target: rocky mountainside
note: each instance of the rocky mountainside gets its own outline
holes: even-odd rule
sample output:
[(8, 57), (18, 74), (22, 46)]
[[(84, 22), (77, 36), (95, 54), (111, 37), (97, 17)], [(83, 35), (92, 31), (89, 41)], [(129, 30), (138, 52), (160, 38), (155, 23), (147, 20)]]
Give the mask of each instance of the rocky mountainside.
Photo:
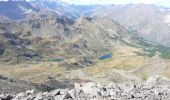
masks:
[[(170, 45), (169, 36), (169, 19), (170, 9), (165, 7), (153, 5), (139, 4), (119, 5), (86, 5), (88, 6), (82, 5), (72, 5), (65, 3), (62, 2), (62, 4), (58, 2), (52, 3), (53, 1), (46, 3), (44, 2), (48, 2), (45, 0), (41, 2), (39, 2), (35, 1), (37, 5), (41, 5), (42, 8), (45, 8), (56, 11), (65, 11), (61, 14), (65, 15), (64, 14), (73, 18), (77, 18), (79, 16), (98, 16), (96, 17), (102, 16), (100, 17), (106, 16), (111, 18), (119, 23), (126, 28), (130, 32), (138, 35), (146, 40), (150, 41), (167, 46), (169, 46)], [(50, 5), (50, 3), (52, 4), (56, 4), (54, 5)], [(75, 16), (70, 16), (70, 15), (74, 15)], [(56, 5), (59, 4), (61, 5)]]
[(169, 8), (161, 7), (159, 7), (155, 5), (137, 4), (131, 4), (127, 5), (123, 5), (109, 6), (103, 7), (97, 10), (92, 13), (91, 14), (95, 16), (108, 16), (120, 23), (122, 25), (132, 33), (134, 33), (138, 35), (146, 40), (161, 44), (167, 46), (169, 46), (170, 45), (169, 36), (169, 27), (170, 29), (169, 22), (169, 16), (170, 12)]
[(16, 1), (10, 0), (6, 1), (0, 1), (0, 16), (1, 20), (0, 22), (7, 22), (18, 21), (27, 20), (31, 20), (39, 18), (49, 17), (56, 16), (60, 16), (60, 13), (59, 12), (55, 12), (44, 8), (45, 9), (41, 8), (40, 8), (36, 5), (31, 4), (31, 3), (24, 0), (18, 0)]
[(102, 5), (79, 5), (69, 4), (65, 2), (64, 2), (61, 0), (36, 0), (29, 2), (36, 7), (40, 8), (41, 9), (47, 9), (55, 12), (59, 14), (59, 15), (63, 15), (71, 18), (77, 18), (81, 16), (87, 16), (94, 12), (97, 9), (102, 7)]
[[(163, 67), (159, 74), (168, 76), (169, 66), (170, 53), (170, 49), (167, 47), (145, 41), (137, 37), (135, 37), (131, 34), (125, 28), (115, 21), (107, 17), (81, 17), (75, 20), (71, 18), (56, 16), (58, 17), (45, 18), (41, 18), (34, 20), (29, 20), (17, 22), (5, 23), (1, 23), (0, 26), (1, 43), (0, 54), (1, 67), (0, 72), (4, 75), (15, 78), (22, 79), (34, 82), (46, 82), (50, 79), (47, 77), (52, 77), (57, 80), (72, 79), (76, 79), (85, 81), (89, 80), (92, 81), (100, 82), (104, 84), (110, 83), (112, 81), (119, 83), (129, 79), (140, 80), (144, 80), (148, 77), (154, 75), (158, 70), (154, 70), (152, 73), (148, 73), (151, 71), (147, 68), (155, 62), (151, 60), (154, 59), (160, 61), (160, 64), (152, 66), (156, 68)], [(142, 71), (139, 74), (138, 71)], [(145, 65), (146, 67), (142, 67)]]
[[(101, 18), (82, 17), (76, 20), (73, 20), (66, 17), (57, 17), (55, 18), (40, 18), (36, 20), (31, 20), (19, 22), (7, 23), (1, 23), (1, 42), (2, 46), (1, 47), (1, 59), (6, 62), (10, 61), (21, 62), (25, 60), (47, 60), (50, 58), (54, 58), (58, 56), (64, 59), (73, 58), (75, 57), (77, 60), (86, 59), (86, 57), (91, 58), (92, 61), (89, 60), (89, 65), (92, 64), (94, 59), (100, 55), (104, 54), (111, 51), (115, 45), (126, 45), (127, 43), (132, 44), (133, 40), (129, 33), (120, 25), (116, 22), (106, 17), (101, 19)], [(60, 54), (61, 51), (66, 54)], [(81, 62), (88, 63), (88, 62), (80, 61)]]
[[(0, 5), (2, 5), (1, 13), (0, 14), (3, 22), (4, 21), (9, 20), (30, 19), (42, 17), (61, 16), (66, 16), (70, 18), (75, 19), (79, 18), (81, 16), (98, 16), (96, 17), (102, 16), (100, 17), (106, 16), (111, 18), (119, 23), (127, 29), (127, 30), (136, 35), (138, 35), (146, 40), (154, 42), (168, 47), (170, 43), (169, 38), (169, 12), (169, 8), (155, 6), (155, 5), (136, 4), (122, 5), (73, 5), (66, 3), (63, 2), (59, 0), (49, 0), (51, 1), (45, 0), (36, 0), (31, 2), (21, 1), (14, 2), (10, 1), (6, 2), (1, 1)], [(12, 10), (7, 10), (5, 9), (9, 8)]]
[(0, 1), (0, 15), (1, 17), (5, 17), (7, 19), (17, 20), (24, 19), (26, 16), (27, 18), (27, 15), (38, 12), (38, 9), (34, 7), (29, 3), (25, 1)]
[(134, 82), (130, 83), (126, 83), (123, 85), (117, 85), (114, 83), (110, 84), (106, 86), (102, 86), (98, 84), (92, 82), (86, 83), (80, 83), (82, 84), (75, 83), (75, 85), (74, 89), (70, 90), (66, 89), (59, 89), (48, 92), (45, 92), (35, 93), (34, 90), (29, 90), (25, 92), (15, 95), (5, 94), (1, 93), (0, 98), (3, 99), (13, 100), (30, 99), (37, 100), (41, 99), (44, 100), (48, 99), (53, 100), (95, 100), (114, 100), (112, 99), (121, 100), (144, 100), (154, 100), (158, 99), (165, 100), (169, 100), (170, 98), (170, 88), (169, 90), (170, 81), (163, 77), (157, 76), (155, 76), (150, 78), (146, 81), (147, 82), (142, 84), (140, 83), (136, 83)]
[[(58, 14), (58, 15), (62, 16), (66, 16), (71, 18), (75, 18), (79, 17), (79, 15), (75, 8), (71, 5), (66, 3), (59, 0), (34, 0), (36, 1), (31, 1), (30, 4), (31, 4), (35, 7), (39, 8), (40, 9), (51, 11)], [(47, 14), (46, 16), (48, 16)]]

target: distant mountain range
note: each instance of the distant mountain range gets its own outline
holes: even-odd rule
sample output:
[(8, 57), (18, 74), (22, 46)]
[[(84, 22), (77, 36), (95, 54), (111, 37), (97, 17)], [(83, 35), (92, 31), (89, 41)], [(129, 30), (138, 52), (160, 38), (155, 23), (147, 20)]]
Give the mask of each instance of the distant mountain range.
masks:
[(141, 4), (119, 5), (73, 5), (66, 3), (62, 2), (59, 0), (36, 0), (34, 1), (29, 2), (23, 1), (10, 1), (6, 2), (0, 1), (0, 16), (2, 20), (0, 21), (14, 20), (35, 19), (37, 18), (61, 16), (66, 16), (69, 18), (76, 19), (80, 17), (81, 16), (91, 16), (102, 17), (106, 16), (118, 22), (132, 33), (137, 35), (147, 40), (167, 46), (170, 46), (170, 29), (169, 31), (170, 25), (170, 9), (168, 8), (152, 5)]

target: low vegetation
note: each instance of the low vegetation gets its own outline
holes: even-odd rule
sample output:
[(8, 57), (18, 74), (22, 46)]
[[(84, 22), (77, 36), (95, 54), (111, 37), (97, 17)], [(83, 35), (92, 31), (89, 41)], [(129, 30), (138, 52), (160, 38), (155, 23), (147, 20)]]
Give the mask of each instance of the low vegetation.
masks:
[(158, 55), (162, 58), (166, 59), (170, 59), (170, 47), (168, 47), (162, 46), (164, 45), (150, 43), (149, 41), (140, 40), (138, 43), (140, 47), (141, 48), (145, 51), (147, 52), (145, 53), (141, 53), (137, 52), (138, 55), (149, 56), (147, 57), (152, 57), (156, 55)]

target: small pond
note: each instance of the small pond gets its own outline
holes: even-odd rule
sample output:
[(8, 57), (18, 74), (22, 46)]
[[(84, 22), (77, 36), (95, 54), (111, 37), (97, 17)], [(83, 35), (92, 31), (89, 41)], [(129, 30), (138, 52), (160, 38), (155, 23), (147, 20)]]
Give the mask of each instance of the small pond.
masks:
[(98, 58), (101, 60), (106, 60), (112, 58), (113, 54), (114, 53), (109, 53), (105, 55), (104, 55)]
[(59, 62), (60, 62), (65, 60), (62, 58), (52, 58), (48, 61)]

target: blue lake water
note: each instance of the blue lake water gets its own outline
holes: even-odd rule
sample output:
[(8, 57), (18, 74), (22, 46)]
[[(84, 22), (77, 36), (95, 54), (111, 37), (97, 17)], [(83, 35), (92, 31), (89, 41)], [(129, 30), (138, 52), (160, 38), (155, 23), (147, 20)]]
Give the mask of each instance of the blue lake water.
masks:
[(113, 54), (111, 53), (104, 55), (98, 58), (101, 60), (106, 60), (112, 58)]

